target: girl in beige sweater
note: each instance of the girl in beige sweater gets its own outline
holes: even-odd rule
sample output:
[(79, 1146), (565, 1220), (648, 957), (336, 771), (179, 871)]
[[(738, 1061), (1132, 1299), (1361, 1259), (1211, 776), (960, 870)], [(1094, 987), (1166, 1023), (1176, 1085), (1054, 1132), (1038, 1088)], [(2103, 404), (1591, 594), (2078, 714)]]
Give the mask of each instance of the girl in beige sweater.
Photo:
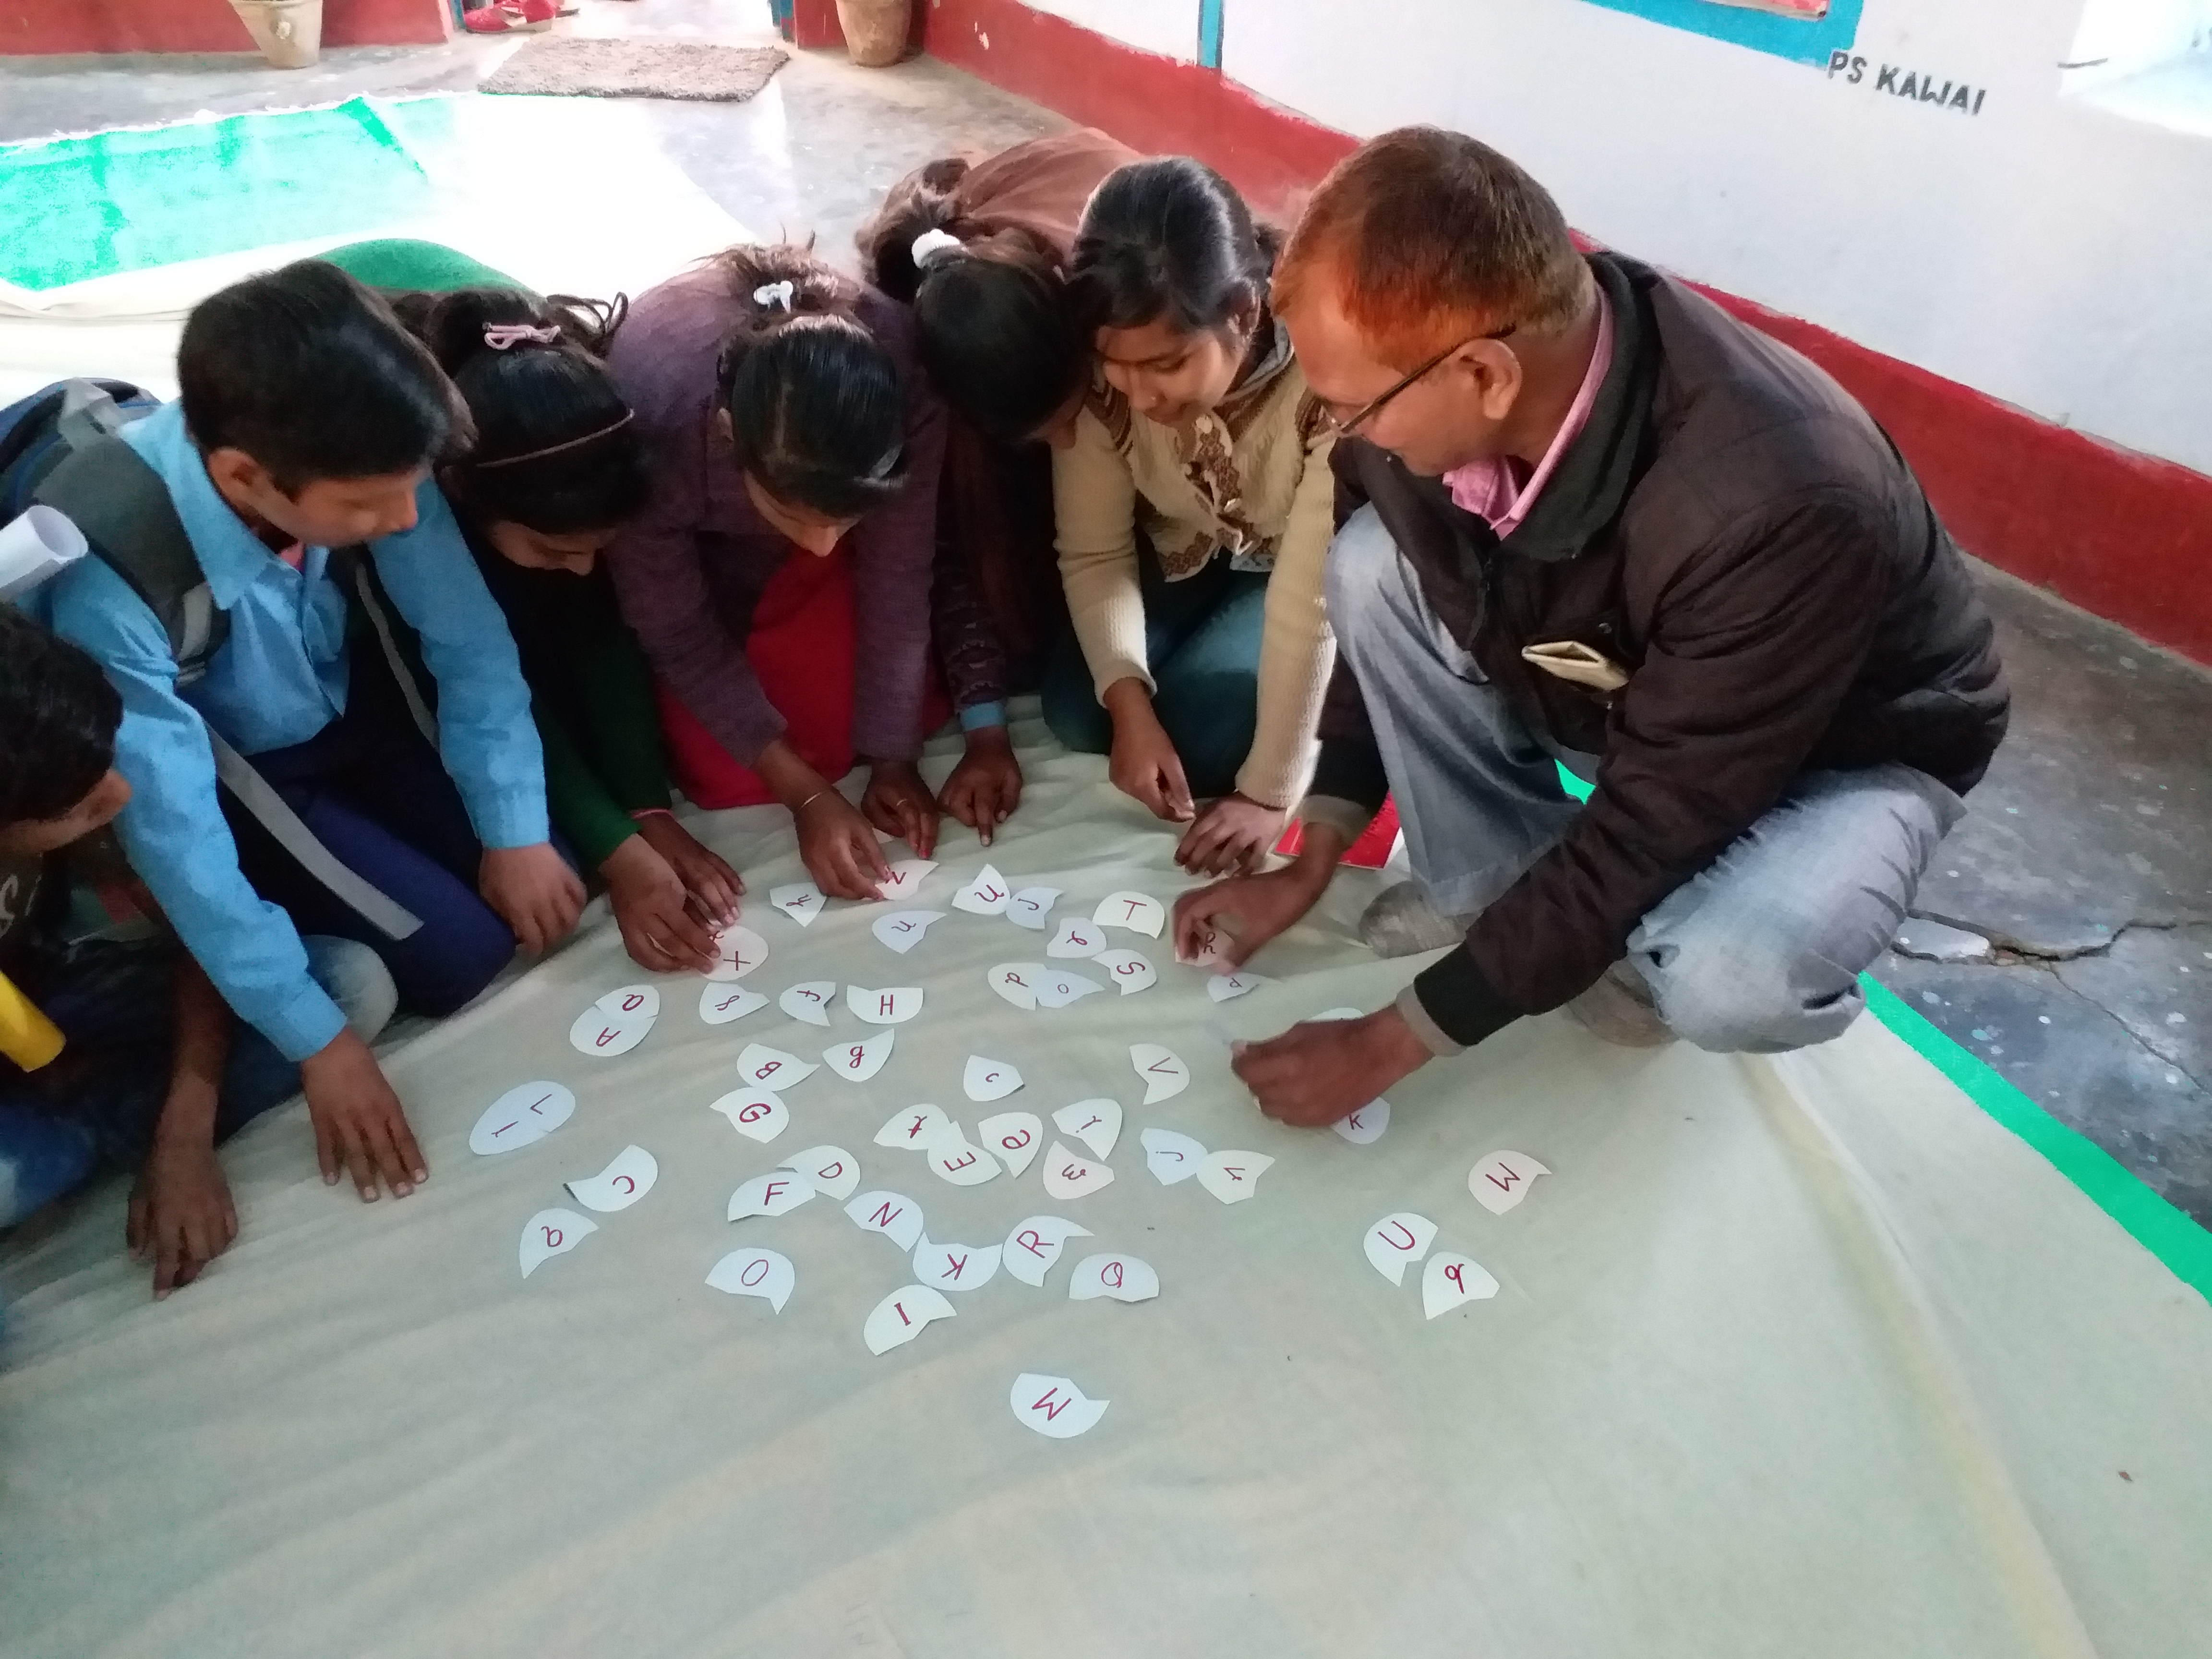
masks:
[(1189, 823), (1176, 854), (1187, 869), (1212, 874), (1252, 865), (1268, 850), (1310, 774), (1319, 707), (1334, 653), (1322, 605), (1322, 568), (1332, 531), (1331, 434), (1267, 304), (1275, 240), (1219, 175), (1185, 157), (1125, 166), (1102, 184), (1085, 210), (1070, 276), (1071, 296), (1100, 354), (1099, 373), (1071, 447), (1054, 455), (1057, 550), (1075, 635), (1047, 670), (1043, 701), (1048, 723), (1071, 749), (1109, 753), (1113, 781), (1164, 819)]

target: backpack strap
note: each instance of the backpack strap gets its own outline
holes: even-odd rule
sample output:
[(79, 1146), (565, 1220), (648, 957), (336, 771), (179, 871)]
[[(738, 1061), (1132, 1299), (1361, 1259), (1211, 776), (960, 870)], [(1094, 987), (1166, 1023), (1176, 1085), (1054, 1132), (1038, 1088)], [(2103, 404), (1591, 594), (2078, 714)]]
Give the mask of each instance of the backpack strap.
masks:
[(206, 727), (218, 778), (243, 807), (307, 874), (384, 934), (395, 940), (404, 939), (421, 929), (422, 921), (343, 862), (330, 851), (250, 761), (233, 749), (211, 726)]
[(178, 665), (179, 687), (187, 686), (204, 676), (208, 660), (228, 637), (228, 618), (213, 602), (212, 593), (164, 481), (118, 434), (97, 435), (62, 459), (38, 487), (33, 500), (61, 512), (76, 524), (94, 552), (136, 592), (161, 621)]
[[(179, 690), (204, 677), (209, 660), (228, 637), (228, 618), (218, 607), (164, 481), (119, 435), (94, 435), (60, 462), (41, 483), (34, 499), (70, 516), (99, 557), (127, 582), (161, 622), (177, 663)], [(421, 929), (422, 921), (348, 866), (328, 849), (261, 774), (204, 720), (218, 779), (238, 802), (310, 877), (380, 932), (397, 941)], [(96, 406), (87, 403), (88, 419), (98, 420)]]
[(403, 643), (403, 632), (412, 641), (412, 632), (394, 613), (365, 545), (331, 550), (331, 573), (339, 580), (356, 614), (367, 623), (397, 683), (411, 720), (434, 754), (441, 751), (440, 734), (430, 697), (427, 696), (416, 658)]

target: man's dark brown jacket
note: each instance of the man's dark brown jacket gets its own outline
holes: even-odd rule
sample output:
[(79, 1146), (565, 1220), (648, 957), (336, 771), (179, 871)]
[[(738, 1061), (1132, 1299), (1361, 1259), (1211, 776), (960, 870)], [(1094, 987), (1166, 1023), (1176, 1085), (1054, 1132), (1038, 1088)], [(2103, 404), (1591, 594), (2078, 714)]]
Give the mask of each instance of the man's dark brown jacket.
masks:
[[(1988, 617), (1963, 560), (1895, 447), (1863, 410), (1819, 368), (1671, 278), (1624, 257), (1591, 258), (1615, 317), (1615, 354), (1590, 417), (1527, 519), (1504, 539), (1381, 449), (1354, 441), (1336, 447), (1340, 517), (1370, 502), (1416, 573), (1431, 610), (1530, 726), (1561, 747), (1600, 756), (1594, 793), (1565, 836), (1476, 919), (1463, 945), (1416, 981), (1421, 1005), (1447, 1036), (1463, 1044), (1576, 996), (1620, 957), (1638, 921), (1771, 809), (1800, 772), (1903, 762), (1962, 793), (1980, 779), (2005, 730), (2009, 699)], [(1389, 787), (1356, 680), (1340, 659), (1326, 701), (1314, 794), (1376, 809)], [(1628, 672), (1625, 688), (1601, 693), (1531, 666), (1524, 647), (1579, 641)]]

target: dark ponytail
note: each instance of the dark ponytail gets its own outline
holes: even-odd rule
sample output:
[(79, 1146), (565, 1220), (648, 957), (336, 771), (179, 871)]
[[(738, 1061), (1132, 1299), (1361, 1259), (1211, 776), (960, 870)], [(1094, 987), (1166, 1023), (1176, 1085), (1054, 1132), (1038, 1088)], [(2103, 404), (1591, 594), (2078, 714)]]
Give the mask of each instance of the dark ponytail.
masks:
[[(1089, 371), (1089, 347), (1069, 308), (1065, 281), (1055, 253), (1043, 240), (1019, 226), (991, 227), (963, 217), (957, 211), (954, 189), (969, 171), (968, 161), (957, 158), (932, 162), (900, 187), (858, 238), (865, 276), (875, 287), (915, 310), (921, 360), (933, 383), (957, 413), (993, 441), (1012, 445), (1032, 438), (1071, 400)], [(915, 240), (932, 230), (952, 237), (960, 247), (937, 246), (916, 263)]]
[(429, 350), (461, 393), (477, 427), (477, 442), (466, 459), (446, 469), (442, 480), (458, 506), (480, 526), (510, 520), (549, 536), (602, 531), (619, 527), (644, 509), (650, 483), (641, 436), (601, 359), (628, 309), (623, 296), (609, 303), (556, 295), (542, 301), (517, 290), (477, 287), (440, 295), (411, 293), (392, 295), (393, 310)]
[(904, 404), (896, 367), (884, 347), (855, 314), (858, 286), (813, 256), (809, 247), (787, 245), (731, 248), (718, 259), (739, 301), (742, 319), (723, 343), (717, 370), (718, 402), (729, 413), (739, 465), (775, 498), (836, 520), (855, 519), (895, 498), (903, 486)]
[(1256, 224), (1242, 197), (1216, 172), (1188, 157), (1165, 157), (1132, 163), (1103, 181), (1085, 210), (1069, 278), (1070, 298), (1086, 334), (1100, 328), (1128, 329), (1164, 319), (1180, 334), (1219, 331), (1241, 310), (1265, 307), (1281, 236), (1272, 226)]

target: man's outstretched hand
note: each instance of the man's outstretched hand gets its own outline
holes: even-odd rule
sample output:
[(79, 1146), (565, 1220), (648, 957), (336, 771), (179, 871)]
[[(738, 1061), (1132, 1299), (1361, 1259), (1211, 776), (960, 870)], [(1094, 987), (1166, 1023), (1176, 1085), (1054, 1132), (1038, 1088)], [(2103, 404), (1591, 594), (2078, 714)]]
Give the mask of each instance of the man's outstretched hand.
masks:
[(1291, 1127), (1321, 1127), (1334, 1124), (1376, 1099), (1431, 1058), (1431, 1051), (1394, 1007), (1358, 1019), (1300, 1024), (1273, 1040), (1235, 1045), (1231, 1068), (1250, 1090), (1264, 1114)]

